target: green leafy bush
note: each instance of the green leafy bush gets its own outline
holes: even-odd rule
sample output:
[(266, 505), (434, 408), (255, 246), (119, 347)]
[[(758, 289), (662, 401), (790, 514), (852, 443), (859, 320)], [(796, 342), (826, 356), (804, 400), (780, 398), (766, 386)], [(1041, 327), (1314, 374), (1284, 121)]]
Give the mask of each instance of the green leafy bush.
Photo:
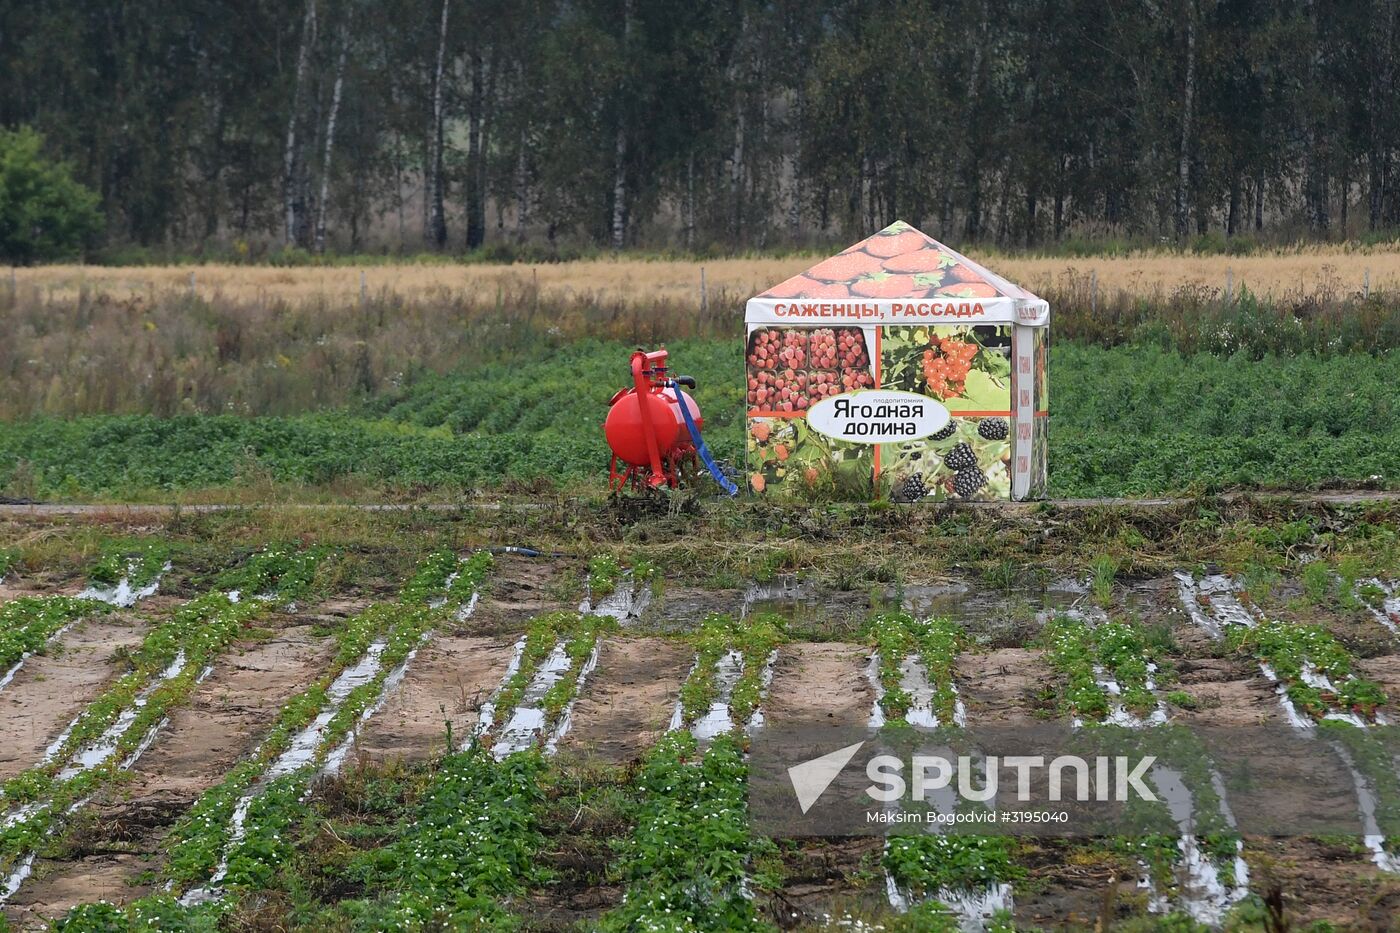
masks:
[(70, 257), (79, 254), (102, 227), (97, 195), (73, 179), (68, 166), (43, 153), (43, 137), (28, 128), (12, 131), (0, 130), (0, 260), (13, 264), (27, 264)]

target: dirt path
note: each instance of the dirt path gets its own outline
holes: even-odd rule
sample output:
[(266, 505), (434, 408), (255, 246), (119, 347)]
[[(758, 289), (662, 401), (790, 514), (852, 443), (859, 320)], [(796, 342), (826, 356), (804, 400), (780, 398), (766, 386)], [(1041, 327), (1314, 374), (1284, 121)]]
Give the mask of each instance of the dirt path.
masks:
[(315, 635), (309, 625), (295, 625), (282, 629), (274, 638), (225, 657), (185, 706), (173, 712), (159, 738), (131, 770), (132, 781), (105, 793), (79, 814), (65, 838), (73, 846), (64, 859), (39, 859), (34, 873), (6, 907), (11, 920), (21, 925), (42, 925), (45, 918), (59, 917), (74, 905), (99, 899), (126, 903), (149, 890), (132, 882), (158, 858), (163, 835), (201, 792), (218, 782), (240, 758), (251, 752), (285, 701), (312, 682), (330, 659), (334, 647), (331, 638)]
[(780, 648), (772, 682), (763, 706), (766, 722), (776, 725), (802, 726), (863, 727), (869, 720), (875, 695), (864, 672), (871, 652), (865, 645), (840, 642), (794, 643)]
[(1031, 719), (1035, 710), (1047, 701), (1040, 693), (1055, 682), (1054, 675), (1039, 649), (1003, 648), (983, 653), (965, 652), (959, 655), (955, 664), (954, 680), (966, 707), (967, 722), (974, 727), (1019, 722), (1023, 723)]
[(653, 637), (609, 637), (601, 643), (598, 662), (573, 710), (573, 728), (564, 738), (560, 750), (616, 762), (629, 760), (642, 754), (667, 728), (682, 684), (695, 661), (693, 649), (683, 641)]
[(138, 647), (146, 631), (145, 625), (133, 616), (114, 614), (76, 623), (46, 655), (31, 656), (0, 694), (0, 780), (8, 779), (40, 761), (47, 747), (56, 739), (79, 712), (125, 670), (115, 654), (120, 650)]
[(367, 761), (405, 760), (419, 762), (446, 750), (446, 723), (450, 721), (454, 744), (461, 745), (476, 724), (480, 708), (502, 681), (513, 653), (514, 637), (438, 635), (418, 652), (399, 685), (360, 732), (353, 755)]

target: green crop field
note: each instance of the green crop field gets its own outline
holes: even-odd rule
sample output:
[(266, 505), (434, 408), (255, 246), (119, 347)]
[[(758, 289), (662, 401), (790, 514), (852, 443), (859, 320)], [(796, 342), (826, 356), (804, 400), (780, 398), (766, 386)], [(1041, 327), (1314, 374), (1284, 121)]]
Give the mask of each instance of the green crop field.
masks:
[[(11, 493), (40, 498), (162, 499), (172, 493), (259, 483), (346, 491), (359, 495), (447, 495), (523, 482), (585, 494), (602, 494), (608, 454), (600, 429), (607, 401), (625, 379), (628, 346), (582, 339), (547, 353), (423, 378), (402, 389), (385, 391), (341, 411), (277, 417), (131, 415), (42, 418), (0, 425), (0, 473)], [(1188, 355), (1137, 343), (1110, 348), (1066, 341), (1053, 346), (1050, 361), (1050, 494), (1054, 497), (1144, 496), (1231, 487), (1297, 489), (1348, 483), (1392, 485), (1400, 478), (1400, 354), (1271, 355), (1256, 359), (1199, 352)], [(735, 340), (689, 339), (669, 344), (678, 370), (697, 377), (708, 441), (719, 457), (742, 464), (742, 358)]]

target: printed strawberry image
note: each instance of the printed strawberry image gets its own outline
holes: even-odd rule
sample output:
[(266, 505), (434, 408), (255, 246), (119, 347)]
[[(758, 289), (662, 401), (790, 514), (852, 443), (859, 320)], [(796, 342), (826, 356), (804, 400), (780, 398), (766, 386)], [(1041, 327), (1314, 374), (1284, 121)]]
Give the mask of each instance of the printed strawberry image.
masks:
[(814, 282), (812, 286), (796, 297), (805, 298), (814, 298), (833, 299), (850, 297), (851, 292), (847, 285), (840, 283), (818, 283)]
[(890, 298), (907, 297), (923, 291), (927, 286), (919, 287), (913, 275), (901, 275), (882, 273), (855, 281), (850, 290), (856, 295), (874, 298)]
[(829, 282), (849, 282), (861, 276), (881, 272), (881, 259), (861, 251), (837, 255), (826, 260), (809, 269), (806, 275)]
[(941, 273), (947, 266), (952, 264), (951, 258), (939, 250), (930, 247), (919, 251), (893, 257), (884, 261), (881, 267), (886, 271), (893, 273), (916, 274), (916, 273), (931, 274)]
[(955, 263), (945, 273), (945, 280), (950, 283), (955, 282), (980, 283), (985, 282), (984, 278), (967, 265), (963, 263)]
[(921, 250), (928, 245), (928, 241), (923, 234), (910, 228), (898, 233), (877, 235), (865, 242), (864, 249), (870, 254), (884, 258), (892, 257)]
[(959, 283), (943, 286), (935, 290), (936, 295), (946, 297), (977, 298), (989, 298), (998, 296), (997, 290), (989, 284), (972, 282), (974, 283)]
[(798, 274), (772, 287), (764, 294), (770, 297), (779, 298), (787, 298), (800, 297), (806, 294), (809, 289), (820, 287), (822, 283), (808, 278), (802, 274)]

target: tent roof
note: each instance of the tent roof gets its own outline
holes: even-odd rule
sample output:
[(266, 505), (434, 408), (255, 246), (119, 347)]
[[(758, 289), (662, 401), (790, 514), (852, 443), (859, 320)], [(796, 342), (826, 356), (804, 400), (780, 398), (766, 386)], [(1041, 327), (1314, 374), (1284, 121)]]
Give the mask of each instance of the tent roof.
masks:
[(757, 299), (817, 298), (828, 299), (868, 298), (877, 299), (962, 298), (1039, 300), (1031, 292), (1012, 283), (904, 222), (897, 221), (886, 228), (759, 295)]

